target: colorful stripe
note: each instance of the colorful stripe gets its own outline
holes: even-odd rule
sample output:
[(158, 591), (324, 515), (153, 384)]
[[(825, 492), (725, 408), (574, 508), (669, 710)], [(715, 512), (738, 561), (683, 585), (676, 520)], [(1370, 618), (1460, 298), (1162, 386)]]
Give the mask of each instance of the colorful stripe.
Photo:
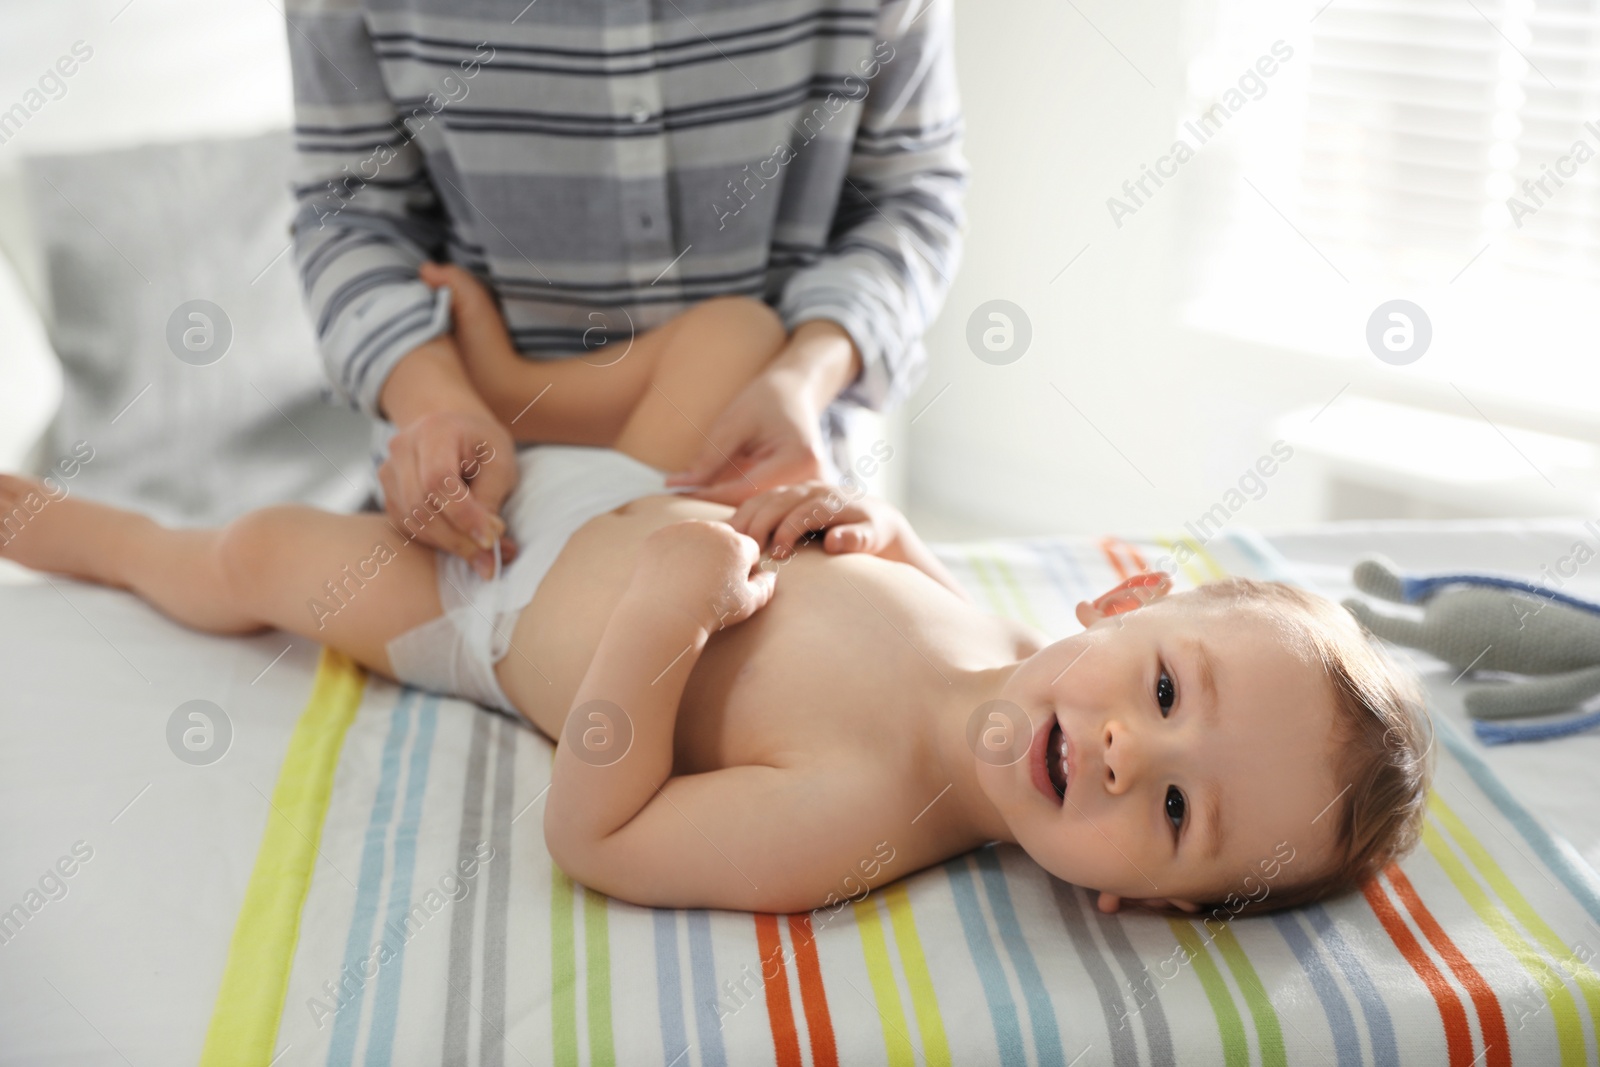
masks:
[(1544, 995), (1556, 1027), (1562, 1067), (1569, 1067), (1584, 1062), (1584, 1040), (1582, 1024), (1575, 1001), (1570, 992), (1527, 941), (1512, 927), (1460, 861), (1450, 850), (1432, 824), (1423, 826), (1423, 843), (1480, 919), (1537, 983)]
[(1239, 945), (1231, 924), (1224, 924), (1213, 940), (1241, 991), (1255, 1027), (1263, 1067), (1285, 1067), (1286, 1057), (1283, 1038), (1277, 1014), (1265, 992), (1258, 974)]
[(1024, 544), (1034, 554), (1041, 572), (1047, 577), (1057, 593), (1059, 603), (1072, 610), (1078, 601), (1089, 597), (1088, 585), (1078, 568), (1072, 566), (1072, 585), (1062, 578), (1060, 554), (1047, 551), (1047, 545), (1034, 541), (1029, 541)]
[(1144, 557), (1137, 547), (1127, 541), (1115, 536), (1107, 536), (1100, 541), (1100, 548), (1117, 572), (1119, 577), (1124, 579), (1134, 574), (1146, 571), (1150, 568)]
[(726, 1067), (727, 1059), (720, 1019), (717, 1012), (718, 994), (709, 912), (705, 909), (688, 910), (686, 919), (688, 930), (693, 1001), (692, 1006), (702, 1067)]
[[(1093, 904), (1093, 894), (1086, 894), (1084, 906), (1106, 944), (1111, 949), (1114, 960), (1128, 981), (1133, 981), (1135, 974), (1147, 974), (1147, 968), (1131, 943), (1127, 928), (1120, 917), (1101, 913)], [(1137, 1016), (1144, 1030), (1150, 1061), (1156, 1064), (1175, 1063), (1176, 1059), (1169, 1026), (1159, 997), (1154, 997), (1142, 1005)]]
[[(482, 1047), (495, 1050), (497, 1060), (505, 1040), (508, 961), (508, 926), (511, 870), (513, 865), (512, 806), (515, 789), (515, 752), (520, 731), (509, 718), (499, 717), (497, 721), (492, 799), (489, 815), (489, 840), (496, 859), (488, 868), (485, 898), (485, 918), (482, 949), (480, 1002), (476, 1010), (480, 1016), (480, 1040)], [(572, 921), (569, 907), (567, 921)]]
[(1110, 1038), (1113, 1067), (1138, 1067), (1139, 1057), (1132, 1028), (1126, 1024), (1132, 1013), (1128, 1011), (1125, 997), (1120, 991), (1107, 962), (1094, 942), (1082, 913), (1080, 901), (1087, 903), (1086, 893), (1059, 881), (1053, 881), (1052, 887), (1058, 911), (1072, 944), (1075, 958), (1084, 969), (1099, 1000), (1106, 1030)]
[(1169, 539), (1163, 538), (1158, 541), (1170, 554), (1184, 575), (1192, 585), (1197, 586), (1203, 584), (1206, 580), (1204, 573), (1194, 562), (1195, 555), (1191, 549), (1191, 554), (1180, 560), (1177, 554), (1176, 544)]
[(1443, 1025), (1447, 1048), (1449, 1067), (1469, 1067), (1473, 1058), (1473, 1039), (1467, 1015), (1456, 993), (1417, 941), (1386, 894), (1378, 879), (1373, 879), (1363, 887), (1363, 892), (1372, 910), (1404, 958), (1423, 983), (1435, 1002)]
[(683, 995), (678, 944), (678, 912), (665, 909), (653, 909), (651, 913), (655, 947), (658, 1006), (665, 1063), (680, 1064), (685, 1062), (689, 1044), (682, 1003)]
[(969, 551), (964, 555), (969, 572), (974, 575), (994, 611), (1003, 616), (1010, 617), (1010, 612), (996, 582), (992, 579), (984, 562), (974, 551)]
[[(437, 721), (438, 697), (428, 696), (419, 714), (406, 784), (406, 794), (393, 848), (393, 871), (388, 892), (388, 917), (384, 931), (399, 929), (410, 908), (416, 856), (416, 843)], [(390, 1063), (396, 1027), (406, 939), (398, 936), (392, 960), (379, 969), (373, 1004), (373, 1017), (365, 1060), (367, 1067), (382, 1067)]]
[(264, 1067), (271, 1062), (298, 939), (303, 905), (309, 890), (343, 740), (361, 704), (367, 674), (348, 656), (323, 648), (310, 697), (296, 725), (280, 769), (255, 862), (236, 924), (202, 1053), (202, 1067), (229, 1065)]
[(758, 965), (763, 984), (777, 1067), (801, 1067), (802, 1060), (796, 1023), (792, 1008), (787, 970), (777, 916), (769, 913), (757, 913), (754, 918), (757, 939)]
[(882, 895), (888, 910), (922, 1042), (923, 1062), (928, 1067), (948, 1067), (952, 1061), (933, 983), (917, 928), (905, 881), (897, 881), (885, 889)]
[(1034, 613), (1023, 590), (1014, 573), (1001, 555), (991, 553), (989, 563), (997, 573), (1003, 586), (1010, 594), (1020, 613), (1023, 620), (1036, 628), (1042, 629), (1043, 625)]
[(838, 1067), (839, 1062), (833, 1024), (823, 983), (815, 937), (808, 914), (789, 915), (790, 938), (794, 946), (796, 966), (812, 1054), (812, 1067)]
[(1002, 941), (1023, 992), (1034, 1041), (1036, 1058), (1041, 1067), (1064, 1067), (1064, 1055), (1054, 1011), (1025, 936), (1019, 924), (996, 847), (977, 850), (975, 857), (991, 910)]
[(1515, 917), (1550, 955), (1558, 960), (1579, 986), (1593, 1020), (1600, 1020), (1600, 979), (1586, 963), (1577, 957), (1531, 905), (1466, 825), (1438, 794), (1430, 796), (1430, 809)]
[(979, 903), (967, 855), (947, 861), (943, 866), (949, 880), (971, 959), (984, 993), (997, 1045), (997, 1054), (1002, 1067), (1026, 1067), (1028, 1060), (1015, 1005)]
[(1511, 1062), (1509, 1040), (1498, 1000), (1479, 972), (1462, 953), (1420, 898), (1411, 882), (1398, 866), (1392, 866), (1386, 873), (1390, 884), (1416, 924), (1468, 994), (1477, 1015), (1484, 1048), (1480, 1056), (1488, 1067), (1509, 1067)]
[[(474, 936), (478, 893), (470, 893), (451, 910), (450, 953), (444, 998), (444, 1035), (442, 1057), (445, 1067), (466, 1067), (470, 1040), (469, 1027), (477, 1009), (467, 997), (471, 989), (476, 945)], [(474, 714), (465, 768), (461, 815), (457, 833), (457, 870), (477, 869), (483, 819), (483, 784), (487, 758), (491, 716)]]
[(1435, 731), (1450, 752), (1494, 805), (1531, 846), (1538, 857), (1574, 896), (1595, 923), (1600, 924), (1600, 878), (1566, 841), (1553, 836), (1516, 800), (1482, 760), (1446, 721), (1436, 720)]
[(856, 902), (852, 906), (883, 1037), (889, 1067), (913, 1067), (915, 1056), (908, 1030), (908, 1023), (899, 997), (875, 898), (870, 897)]
[[(576, 944), (577, 906), (581, 901), (584, 936), (584, 982), (589, 1064), (599, 1067), (611, 1067), (616, 1063), (612, 1025), (610, 967), (607, 898), (577, 884), (552, 864), (551, 901), (551, 1030), (553, 1063), (567, 1067), (575, 1067), (579, 1061), (579, 1031), (577, 1019), (578, 985)], [(484, 1047), (498, 1047), (504, 1039), (504, 1026), (490, 1027), (485, 1017)]]
[(1226, 982), (1197, 932), (1187, 919), (1169, 918), (1168, 923), (1190, 961), (1215, 1016), (1222, 1045), (1224, 1063), (1229, 1067), (1248, 1067), (1250, 1060), (1249, 1044), (1243, 1023)]
[(1202, 542), (1189, 538), (1180, 538), (1180, 543), (1190, 546), (1195, 555), (1205, 566), (1208, 576), (1207, 580), (1220, 580), (1228, 577), (1229, 573), (1216, 559), (1208, 547), (1208, 542)]
[[(335, 1017), (327, 1062), (330, 1067), (345, 1067), (353, 1061), (367, 986), (359, 977), (377, 916), (387, 854), (388, 838), (398, 791), (402, 751), (410, 730), (412, 706), (418, 696), (414, 690), (405, 689), (390, 712), (390, 724), (379, 761), (380, 774), (364, 839), (352, 919), (347, 934), (343, 966), (337, 979), (341, 992), (351, 997), (352, 1003), (341, 1002)], [(343, 987), (352, 975), (359, 981), (353, 993)]]
[(1081, 560), (1058, 541), (1051, 541), (1035, 549), (1040, 555), (1058, 562), (1071, 576), (1077, 588), (1077, 595), (1067, 597), (1064, 602), (1064, 607), (1073, 608), (1078, 600), (1090, 597), (1096, 592), (1093, 588), (1095, 584), (1088, 576), (1085, 569), (1085, 561)]
[(1271, 918), (1305, 972), (1325, 1012), (1333, 1041), (1338, 1067), (1359, 1067), (1362, 1061), (1360, 1036), (1356, 1028), (1354, 1019), (1333, 975), (1308, 937), (1297, 916), (1289, 911), (1272, 912)]
[(1136, 566), (1131, 566), (1130, 561), (1124, 559), (1120, 551), (1122, 544), (1119, 538), (1109, 537), (1102, 538), (1099, 544), (1100, 550), (1115, 572), (1118, 579), (1125, 579), (1139, 570)]
[(583, 892), (584, 907), (585, 953), (587, 980), (587, 1014), (590, 1061), (591, 1067), (614, 1067), (616, 1060), (614, 1050), (608, 916), (609, 898), (586, 887)]
[(1339, 968), (1347, 983), (1354, 992), (1363, 1012), (1375, 1067), (1400, 1067), (1400, 1058), (1394, 1024), (1381, 992), (1354, 949), (1350, 945), (1323, 904), (1313, 903), (1299, 910)]
[(551, 869), (550, 923), (551, 951), (551, 1023), (552, 1059), (556, 1067), (577, 1067), (578, 1061), (575, 937), (573, 916), (574, 882), (552, 862)]

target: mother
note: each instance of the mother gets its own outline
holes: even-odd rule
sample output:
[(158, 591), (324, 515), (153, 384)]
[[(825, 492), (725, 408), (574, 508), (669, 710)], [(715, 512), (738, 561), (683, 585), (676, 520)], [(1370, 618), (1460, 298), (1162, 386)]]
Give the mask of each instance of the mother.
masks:
[(442, 516), (422, 525), (420, 539), (491, 570), (491, 541), (505, 530), (497, 513), (516, 483), (517, 464), (474, 461), (535, 439), (584, 444), (606, 441), (616, 428), (522, 423), (521, 412), (491, 412), (466, 380), (450, 331), (448, 303), (417, 278), (424, 259), (451, 259), (480, 275), (498, 295), (516, 346), (529, 359), (579, 356), (601, 373), (645, 381), (625, 357), (634, 335), (713, 295), (754, 294), (777, 308), (790, 337), (782, 354), (708, 427), (701, 455), (672, 481), (706, 487), (701, 496), (736, 504), (764, 487), (828, 474), (843, 428), (841, 402), (881, 409), (903, 399), (919, 381), (925, 356), (919, 338), (939, 309), (958, 258), (966, 173), (951, 46), (951, 0), (477, 0), (302, 0), (289, 6), (298, 161), (293, 249), (331, 383), (345, 401), (377, 418), (388, 455), (378, 473), (391, 519)]

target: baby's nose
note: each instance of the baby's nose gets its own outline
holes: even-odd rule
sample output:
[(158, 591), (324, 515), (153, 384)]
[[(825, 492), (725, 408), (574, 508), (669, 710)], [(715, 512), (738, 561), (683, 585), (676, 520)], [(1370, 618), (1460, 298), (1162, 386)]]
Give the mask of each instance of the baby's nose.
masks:
[(1104, 780), (1107, 791), (1114, 795), (1118, 795), (1133, 787), (1143, 764), (1141, 748), (1133, 732), (1122, 722), (1114, 720), (1106, 723), (1103, 729), (1103, 744)]

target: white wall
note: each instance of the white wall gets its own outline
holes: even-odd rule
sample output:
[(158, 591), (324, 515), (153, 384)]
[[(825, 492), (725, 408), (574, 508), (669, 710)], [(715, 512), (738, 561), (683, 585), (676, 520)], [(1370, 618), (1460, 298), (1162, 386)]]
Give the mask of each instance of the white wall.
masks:
[[(1172, 528), (1210, 508), (1271, 443), (1271, 421), (1287, 409), (1332, 395), (1337, 386), (1310, 372), (1269, 377), (1176, 328), (1174, 290), (1185, 219), (1202, 186), (1227, 164), (1223, 142), (1210, 146), (1120, 228), (1113, 224), (1105, 200), (1171, 144), (1184, 98), (1183, 26), (1172, 5), (1124, 5), (1095, 0), (1066, 5), (1046, 0), (1015, 0), (1001, 5), (957, 0), (959, 62), (972, 170), (966, 256), (945, 310), (929, 337), (932, 362), (928, 380), (908, 407), (912, 458), (909, 493), (912, 512), (938, 532), (1139, 531)], [(1016, 364), (993, 367), (975, 358), (965, 340), (966, 321), (978, 303), (1000, 297), (1020, 305), (1033, 322), (1032, 347)], [(1308, 521), (1317, 515), (1320, 485), (1289, 463), (1238, 519), (1256, 524)], [(948, 382), (952, 385), (925, 413), (917, 414)]]
[[(1380, 364), (1363, 346), (1363, 324), (1383, 280), (1355, 275), (1352, 286), (1337, 280), (1291, 225), (1251, 194), (1242, 197), (1271, 233), (1267, 271), (1313, 279), (1305, 289), (1320, 312), (1295, 349), (1243, 339), (1258, 306), (1266, 319), (1271, 303), (1257, 286), (1200, 255), (1248, 173), (1278, 197), (1273, 172), (1293, 169), (1299, 147), (1255, 130), (1294, 127), (1298, 96), (1290, 86), (1306, 75), (1306, 5), (1263, 2), (1244, 27), (1230, 26), (1212, 68), (1199, 67), (1190, 85), (1191, 43), (1208, 40), (1214, 0), (1118, 5), (1111, 0), (957, 0), (958, 59), (972, 169), (966, 255), (943, 314), (929, 334), (930, 376), (898, 422), (908, 438), (907, 510), (934, 537), (1018, 532), (1173, 532), (1217, 503), (1279, 436), (1322, 439), (1322, 451), (1306, 446), (1268, 480), (1261, 499), (1250, 499), (1231, 521), (1269, 529), (1343, 517), (1587, 513), (1600, 506), (1593, 450), (1585, 443), (1600, 440), (1600, 406), (1556, 391), (1532, 400), (1485, 383), (1504, 380), (1507, 355), (1516, 358), (1515, 330), (1495, 349), (1498, 379), (1475, 373), (1439, 306), (1435, 351), (1412, 368)], [(1520, 466), (1514, 478), (1427, 470), (1411, 456), (1416, 431), (1406, 409), (1386, 427), (1349, 417), (1349, 401), (1365, 395), (1453, 415), (1476, 451), (1523, 463), (1505, 444), (1517, 427), (1562, 434), (1546, 451), (1589, 453), (1589, 461), (1558, 471)], [(1301, 44), (1261, 102), (1250, 102), (1147, 203), (1117, 228), (1105, 206), (1169, 146), (1183, 120), (1281, 34)], [(993, 367), (975, 358), (964, 335), (972, 310), (995, 297), (1020, 305), (1033, 322), (1032, 348), (1017, 363)], [(1188, 326), (1182, 306), (1197, 274), (1228, 295), (1224, 317), (1241, 327), (1219, 334)], [(1402, 460), (1390, 466), (1345, 456), (1333, 437), (1370, 435)], [(1500, 305), (1507, 327), (1536, 320), (1543, 313), (1490, 288), (1469, 298)], [(1575, 370), (1592, 351), (1592, 336), (1571, 336), (1561, 346)], [(1292, 221), (1296, 206), (1285, 190), (1280, 207)], [(1289, 167), (1266, 166), (1260, 144)], [(1054, 282), (1050, 280), (1087, 244), (1087, 251)], [(1320, 426), (1310, 419), (1338, 396)]]

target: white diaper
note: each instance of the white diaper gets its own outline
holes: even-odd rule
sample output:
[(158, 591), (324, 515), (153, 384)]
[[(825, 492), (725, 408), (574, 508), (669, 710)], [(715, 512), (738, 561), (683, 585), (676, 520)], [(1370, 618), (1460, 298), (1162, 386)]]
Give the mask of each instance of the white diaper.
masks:
[(462, 557), (441, 551), (436, 553), (438, 587), (444, 614), (393, 639), (385, 646), (396, 678), (410, 686), (465, 698), (514, 715), (518, 714), (499, 684), (493, 667), (507, 654), (514, 625), (570, 537), (590, 519), (645, 496), (666, 492), (664, 472), (612, 449), (542, 443), (517, 451), (521, 480), (501, 513), (519, 549), (516, 559), (502, 570), (497, 556), (496, 578), (483, 580)]

